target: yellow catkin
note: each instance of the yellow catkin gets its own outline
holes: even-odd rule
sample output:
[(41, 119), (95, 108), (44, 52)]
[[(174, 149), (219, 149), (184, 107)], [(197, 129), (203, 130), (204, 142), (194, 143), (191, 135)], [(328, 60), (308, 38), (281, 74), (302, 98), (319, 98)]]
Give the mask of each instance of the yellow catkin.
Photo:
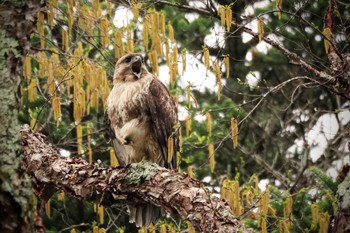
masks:
[(57, 195), (58, 202), (59, 201), (63, 201), (65, 197), (65, 196), (64, 192), (59, 192)]
[(190, 89), (190, 85), (188, 82), (188, 85), (186, 87), (186, 93), (188, 105), (188, 109), (191, 109), (191, 94)]
[(167, 41), (166, 39), (164, 43), (165, 45), (165, 58), (168, 65), (169, 66), (170, 62), (169, 64), (170, 60), (170, 47), (168, 39)]
[(74, 229), (73, 227), (70, 231), (70, 233), (76, 233), (75, 227)]
[(37, 29), (40, 36), (40, 44), (42, 49), (46, 48), (45, 47), (45, 41), (44, 24), (44, 13), (41, 11), (40, 10), (37, 14)]
[(74, 87), (74, 109), (73, 114), (75, 122), (80, 122), (84, 114), (85, 110), (85, 93), (84, 89), (77, 84), (75, 84)]
[(232, 138), (233, 148), (236, 149), (238, 145), (238, 122), (235, 118), (231, 118), (231, 132)]
[(88, 160), (89, 164), (92, 164), (93, 159), (93, 155), (91, 147), (90, 146), (87, 150), (88, 154)]
[(91, 141), (91, 127), (88, 127), (87, 130), (87, 144), (88, 150), (87, 148), (88, 152), (88, 160), (89, 164), (92, 164), (92, 156)]
[(329, 53), (330, 43), (331, 38), (332, 34), (331, 29), (327, 27), (325, 28), (324, 29), (322, 33), (325, 37), (324, 41), (324, 45), (326, 53), (327, 54)]
[(99, 90), (96, 88), (91, 91), (90, 102), (90, 107), (96, 109), (96, 111), (98, 111), (99, 97)]
[(203, 48), (204, 64), (206, 68), (206, 70), (210, 69), (210, 63), (209, 52), (208, 48), (204, 46)]
[(163, 223), (160, 227), (160, 233), (167, 233), (166, 225), (164, 224)]
[(102, 13), (100, 5), (100, 1), (98, 0), (93, 0), (93, 10), (95, 17), (101, 17)]
[(280, 227), (280, 232), (286, 233), (290, 233), (290, 229), (289, 231), (291, 225), (289, 221), (287, 220), (281, 220), (280, 222), (279, 229)]
[(219, 5), (218, 10), (218, 14), (220, 17), (220, 23), (222, 27), (224, 27), (226, 22), (225, 9), (222, 5)]
[(97, 211), (99, 218), (99, 222), (100, 224), (104, 224), (104, 207), (102, 206), (98, 206), (98, 210)]
[(108, 231), (104, 228), (99, 228), (99, 232), (97, 233), (106, 233)]
[(152, 51), (148, 53), (148, 55), (152, 69), (152, 70), (156, 77), (158, 77), (159, 73), (158, 59), (158, 55), (156, 51), (154, 50), (152, 50)]
[(177, 130), (179, 130), (179, 147), (181, 152), (182, 152), (183, 140), (182, 131), (182, 127), (181, 127)]
[(82, 125), (80, 124), (76, 126), (77, 142), (77, 146), (79, 155), (81, 152), (82, 154), (83, 148), (83, 134)]
[(329, 216), (328, 212), (322, 212), (324, 213), (320, 213), (319, 218), (319, 233), (327, 233), (328, 231), (329, 226), (330, 222), (330, 214)]
[(101, 106), (105, 109), (103, 110), (106, 110), (105, 106), (106, 106), (107, 99), (109, 95), (110, 91), (110, 86), (108, 81), (108, 85), (105, 85), (101, 91), (102, 91), (101, 97), (103, 105)]
[(230, 6), (226, 6), (225, 9), (225, 17), (226, 29), (229, 33), (231, 27), (232, 19), (232, 11)]
[(116, 167), (119, 166), (119, 163), (116, 156), (115, 152), (113, 148), (111, 148), (110, 151), (110, 163), (112, 167)]
[(215, 168), (215, 161), (214, 146), (211, 142), (208, 147), (209, 156), (209, 160), (211, 173), (213, 173)]
[(163, 35), (165, 36), (165, 15), (162, 11), (159, 15), (159, 32)]
[(40, 78), (44, 78), (45, 76), (45, 72), (46, 72), (48, 68), (47, 69), (48, 65), (48, 60), (46, 55), (45, 52), (39, 52), (37, 56), (37, 60), (39, 64), (39, 69), (38, 74)]
[(148, 230), (149, 233), (156, 233), (156, 227), (152, 224), (150, 224), (150, 225), (147, 230)]
[(191, 122), (192, 124), (191, 116), (187, 116), (185, 121), (186, 131), (186, 136), (188, 137), (190, 135), (191, 129)]
[(82, 56), (84, 51), (82, 42), (80, 40), (77, 44), (78, 46), (76, 50), (74, 51), (74, 55), (79, 56), (77, 57), (81, 57)]
[(241, 211), (240, 202), (241, 204), (240, 195), (240, 190), (239, 181), (234, 181), (233, 186), (233, 213), (235, 216), (239, 216), (241, 215)]
[(68, 1), (66, 2), (68, 2), (67, 7), (67, 22), (69, 30), (69, 34), (71, 34), (72, 30), (72, 28), (74, 21), (74, 10), (73, 12), (74, 5), (74, 1), (72, 0)]
[(93, 226), (93, 233), (99, 233), (99, 227), (97, 226)]
[(151, 15), (152, 20), (152, 24), (153, 34), (154, 32), (153, 36), (153, 40), (155, 35), (156, 37), (159, 33), (159, 12), (155, 11), (153, 11)]
[(337, 202), (336, 204), (335, 199), (333, 195), (329, 192), (327, 192), (326, 195), (328, 199), (329, 199), (332, 204), (333, 208), (333, 211), (336, 212), (337, 210)]
[(143, 228), (138, 229), (137, 233), (147, 233), (147, 229), (145, 227), (141, 227)]
[(53, 97), (52, 102), (52, 108), (54, 112), (54, 118), (56, 121), (56, 127), (58, 127), (60, 122), (61, 112), (60, 101), (60, 97)]
[(133, 20), (136, 21), (138, 20), (139, 16), (139, 11), (142, 6), (142, 3), (141, 3), (136, 0), (132, 0), (131, 3), (131, 10), (133, 14)]
[(127, 51), (130, 53), (134, 52), (134, 45), (132, 36), (130, 28), (128, 31), (127, 29)]
[(164, 57), (164, 55), (162, 43), (161, 41), (162, 41), (159, 34), (157, 34), (155, 41), (154, 39), (155, 45), (154, 44), (155, 48), (155, 49), (159, 55), (159, 56)]
[(51, 218), (51, 211), (50, 198), (45, 204), (45, 212), (48, 218)]
[(48, 24), (49, 24), (51, 29), (52, 29), (54, 25), (54, 21), (56, 14), (56, 13), (58, 6), (58, 0), (50, 0), (48, 4), (49, 9), (48, 10)]
[(258, 36), (259, 42), (261, 42), (264, 36), (264, 24), (261, 18), (259, 17), (258, 16), (257, 22), (258, 32)]
[(313, 203), (311, 206), (312, 223), (312, 228), (316, 228), (316, 227), (319, 222), (319, 207), (317, 203)]
[(24, 77), (28, 80), (32, 79), (31, 78), (32, 69), (31, 68), (31, 57), (27, 55), (26, 55), (24, 59)]
[(181, 53), (182, 63), (182, 74), (183, 76), (186, 70), (186, 49), (183, 49)]
[(206, 126), (209, 137), (210, 136), (212, 135), (212, 130), (211, 119), (211, 115), (208, 111), (206, 114)]
[(123, 47), (122, 36), (122, 32), (120, 31), (116, 31), (115, 34), (114, 47), (115, 53), (115, 57), (116, 59), (120, 58), (123, 54), (124, 49)]
[(109, 44), (110, 43), (109, 36), (109, 32), (108, 34), (109, 28), (109, 22), (107, 18), (103, 17), (104, 18), (100, 19), (100, 23), (101, 37), (101, 44), (103, 48), (106, 48)]
[(62, 48), (64, 51), (68, 51), (69, 45), (69, 36), (68, 31), (67, 31), (64, 29), (62, 29)]
[(195, 229), (192, 224), (191, 222), (187, 221), (188, 229), (188, 233), (195, 233)]
[(178, 60), (177, 62), (178, 51), (176, 46), (173, 47), (173, 52), (171, 56), (171, 58), (170, 56), (168, 62), (170, 73), (170, 80), (171, 86), (175, 86), (176, 77), (178, 73)]
[(150, 51), (149, 50), (149, 36), (150, 32), (149, 34), (150, 26), (149, 17), (146, 16), (144, 20), (142, 36), (143, 37), (143, 41), (145, 48), (146, 52)]
[(39, 121), (36, 120), (38, 119), (31, 119), (30, 124), (31, 129), (35, 131), (37, 131), (38, 127)]
[(284, 217), (286, 218), (290, 218), (292, 213), (293, 200), (291, 196), (288, 196), (285, 201), (284, 204)]
[(30, 84), (28, 86), (28, 98), (29, 102), (32, 102), (36, 100), (37, 98), (37, 80), (38, 79), (34, 78), (32, 80), (31, 78)]
[(55, 91), (55, 86), (54, 73), (54, 69), (52, 61), (49, 61), (48, 64), (48, 75), (47, 88), (47, 92), (49, 95), (53, 95)]
[(213, 68), (216, 76), (216, 80), (218, 87), (218, 100), (222, 99), (221, 98), (222, 84), (222, 77), (221, 70), (219, 66), (215, 60), (213, 63)]
[(171, 42), (174, 42), (175, 38), (174, 40), (174, 30), (171, 24), (169, 22), (167, 28), (168, 26), (168, 36)]
[(281, 16), (281, 12), (282, 0), (276, 0), (276, 5), (278, 17), (280, 20)]
[(178, 73), (178, 66), (177, 68), (178, 62), (178, 49), (176, 45), (173, 46), (172, 61), (174, 66), (175, 64), (175, 75), (179, 74)]
[(167, 162), (170, 163), (171, 163), (173, 157), (174, 151), (174, 138), (171, 136), (169, 136), (167, 144), (168, 144), (168, 155)]
[(261, 221), (261, 226), (260, 224), (261, 228), (261, 232), (263, 233), (267, 233), (267, 229), (266, 220), (264, 217)]
[(223, 64), (225, 65), (226, 79), (228, 79), (230, 75), (230, 62), (229, 55), (225, 55), (223, 59)]
[(187, 168), (187, 172), (189, 176), (189, 177), (193, 178), (193, 167), (192, 166), (188, 166)]
[(262, 196), (259, 202), (259, 220), (259, 224), (261, 224), (261, 220), (264, 219), (266, 219), (268, 213), (269, 199), (269, 187), (267, 187), (265, 192)]
[(112, 8), (110, 0), (106, 0), (106, 5), (108, 16), (111, 17), (112, 15)]

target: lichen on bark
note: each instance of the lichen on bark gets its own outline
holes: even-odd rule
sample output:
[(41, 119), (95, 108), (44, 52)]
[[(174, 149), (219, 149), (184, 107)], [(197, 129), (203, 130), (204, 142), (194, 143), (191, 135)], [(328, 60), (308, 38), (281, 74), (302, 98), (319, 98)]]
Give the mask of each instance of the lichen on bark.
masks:
[[(19, 104), (16, 95), (19, 83), (19, 76), (17, 72), (18, 61), (21, 59), (19, 51), (17, 50), (18, 42), (13, 38), (6, 37), (6, 32), (0, 29), (0, 75), (1, 79), (0, 84), (0, 151), (1, 155), (0, 160), (0, 175), (1, 179), (0, 186), (1, 204), (5, 207), (0, 210), (5, 216), (10, 216), (17, 220), (2, 224), (0, 230), (13, 229), (19, 230), (24, 224), (19, 222), (29, 222), (32, 205), (30, 203), (33, 196), (31, 192), (31, 183), (27, 176), (20, 172), (20, 165), (21, 159), (18, 155), (20, 147), (20, 134), (18, 120), (17, 122)], [(14, 212), (18, 208), (22, 211), (17, 217)], [(10, 224), (14, 226), (9, 227)]]
[(150, 179), (152, 177), (162, 168), (153, 163), (149, 163), (146, 161), (141, 161), (140, 163), (136, 163), (130, 164), (130, 172), (126, 175), (125, 180), (126, 178), (127, 183), (132, 184), (139, 184)]

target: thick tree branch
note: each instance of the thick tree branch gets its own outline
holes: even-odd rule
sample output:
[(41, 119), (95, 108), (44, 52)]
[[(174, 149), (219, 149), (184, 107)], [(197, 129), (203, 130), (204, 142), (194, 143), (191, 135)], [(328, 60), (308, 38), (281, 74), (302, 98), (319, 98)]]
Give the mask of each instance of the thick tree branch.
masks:
[(38, 195), (44, 199), (48, 199), (55, 191), (60, 190), (71, 196), (87, 201), (98, 203), (107, 207), (120, 203), (137, 203), (148, 202), (161, 207), (174, 216), (190, 221), (198, 232), (246, 232), (238, 219), (233, 216), (227, 202), (211, 195), (201, 182), (191, 178), (187, 175), (168, 170), (152, 163), (144, 162), (116, 168), (106, 167), (99, 163), (91, 165), (82, 160), (63, 157), (51, 146), (44, 142), (44, 135), (32, 132), (29, 126), (23, 126), (22, 131), (22, 137), (24, 161), (23, 166), (26, 171), (35, 181), (35, 188)]

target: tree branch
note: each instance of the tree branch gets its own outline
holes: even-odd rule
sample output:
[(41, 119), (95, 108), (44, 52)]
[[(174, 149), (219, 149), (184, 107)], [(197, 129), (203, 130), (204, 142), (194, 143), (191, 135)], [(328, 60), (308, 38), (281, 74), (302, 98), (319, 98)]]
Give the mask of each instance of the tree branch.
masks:
[(247, 232), (238, 219), (233, 216), (227, 202), (211, 195), (200, 181), (191, 178), (186, 174), (181, 174), (164, 168), (146, 161), (122, 167), (113, 168), (104, 166), (100, 163), (90, 165), (85, 161), (79, 159), (62, 157), (54, 148), (44, 142), (45, 136), (39, 133), (33, 133), (27, 124), (22, 129), (23, 157), (24, 155), (23, 167), (26, 171), (35, 181), (34, 186), (37, 194), (44, 199), (48, 199), (58, 190), (62, 190), (68, 195), (83, 200), (100, 204), (107, 207), (120, 203), (140, 203), (147, 202), (159, 206), (172, 215), (190, 221), (198, 232)]

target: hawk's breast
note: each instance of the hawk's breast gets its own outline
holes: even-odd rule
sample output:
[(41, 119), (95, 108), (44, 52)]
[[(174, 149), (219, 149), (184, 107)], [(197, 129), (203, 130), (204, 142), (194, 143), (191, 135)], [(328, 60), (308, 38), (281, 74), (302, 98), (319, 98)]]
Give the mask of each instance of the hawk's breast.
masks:
[(111, 119), (112, 125), (116, 126), (121, 127), (126, 123), (134, 119), (139, 119), (143, 121), (148, 120), (148, 111), (147, 107), (144, 102), (147, 94), (148, 87), (148, 83), (140, 80), (136, 82), (123, 82), (118, 85), (114, 86), (108, 98), (107, 102), (108, 108), (107, 106), (108, 114)]

